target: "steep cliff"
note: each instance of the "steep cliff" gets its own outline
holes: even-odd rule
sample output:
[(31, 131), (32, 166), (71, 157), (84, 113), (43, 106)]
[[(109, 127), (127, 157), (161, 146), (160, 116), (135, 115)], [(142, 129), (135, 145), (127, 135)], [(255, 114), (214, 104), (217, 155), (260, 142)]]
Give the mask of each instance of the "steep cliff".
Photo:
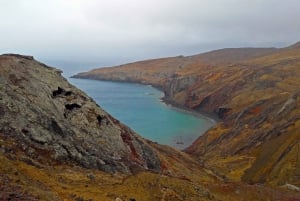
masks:
[[(220, 88), (207, 95), (199, 102), (190, 102), (194, 108), (204, 108), (217, 113), (224, 119), (222, 123), (199, 138), (187, 151), (198, 158), (204, 161), (225, 177), (236, 179), (240, 178), (244, 181), (252, 183), (268, 183), (276, 185), (282, 185), (286, 183), (290, 183), (299, 186), (300, 182), (299, 172), (300, 168), (300, 156), (299, 113), (300, 59), (300, 48), (288, 48), (280, 50), (276, 53), (239, 64), (234, 65), (229, 67), (233, 70), (230, 80), (219, 79), (221, 82)], [(221, 98), (223, 102), (218, 102)], [(233, 75), (237, 77), (232, 79)]]
[(156, 171), (160, 171), (160, 162), (156, 154), (146, 142), (127, 127), (123, 125), (104, 111), (92, 100), (84, 93), (71, 85), (60, 75), (61, 71), (46, 66), (36, 61), (31, 57), (12, 55), (4, 55), (0, 57), (0, 71), (1, 75), (0, 84), (1, 89), (0, 94), (0, 133), (1, 139), (8, 143), (2, 143), (2, 149), (6, 152), (19, 152), (26, 153), (27, 157), (23, 160), (30, 160), (33, 158), (37, 161), (56, 164), (61, 163), (75, 163), (87, 168), (95, 168), (111, 172), (119, 171), (124, 172), (130, 172), (134, 169), (148, 169)]
[[(270, 48), (248, 48), (224, 49), (188, 57), (180, 57), (143, 61), (112, 68), (102, 68), (76, 75), (75, 77), (82, 78), (125, 81), (147, 83), (158, 87), (165, 91), (166, 99), (176, 104), (202, 112), (215, 113), (222, 121), (196, 140), (186, 151), (223, 178), (232, 181), (244, 181), (250, 183), (266, 183), (274, 185), (292, 184), (296, 186), (300, 186), (299, 172), (300, 168), (299, 102), (300, 70), (300, 49), (298, 44), (289, 47), (280, 49)], [(176, 64), (169, 62), (176, 60)]]

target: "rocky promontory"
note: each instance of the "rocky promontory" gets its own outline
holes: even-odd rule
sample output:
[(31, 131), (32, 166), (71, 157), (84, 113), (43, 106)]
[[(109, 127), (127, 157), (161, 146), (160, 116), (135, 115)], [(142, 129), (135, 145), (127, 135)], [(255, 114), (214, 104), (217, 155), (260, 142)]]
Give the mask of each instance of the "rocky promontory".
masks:
[(147, 169), (156, 171), (160, 171), (160, 162), (156, 154), (144, 140), (127, 127), (119, 122), (104, 111), (89, 97), (83, 92), (71, 85), (60, 75), (61, 71), (47, 66), (36, 61), (31, 57), (16, 55), (2, 55), (0, 58), (0, 71), (1, 75), (0, 84), (1, 89), (0, 94), (0, 114), (1, 118), (0, 123), (0, 133), (2, 138), (6, 141), (11, 141), (15, 142), (8, 145), (2, 145), (2, 148), (5, 152), (10, 150), (21, 151), (27, 155), (27, 159), (34, 158), (38, 161), (47, 161), (47, 163), (75, 163), (87, 168), (95, 168), (111, 172), (119, 171), (124, 172), (130, 172), (135, 169)]

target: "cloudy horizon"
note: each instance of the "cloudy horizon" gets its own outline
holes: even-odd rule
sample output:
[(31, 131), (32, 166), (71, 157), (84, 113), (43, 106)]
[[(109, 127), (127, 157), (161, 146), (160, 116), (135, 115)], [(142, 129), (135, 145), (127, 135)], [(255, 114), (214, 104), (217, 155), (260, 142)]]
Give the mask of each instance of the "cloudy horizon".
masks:
[(281, 1), (277, 0), (255, 0), (251, 1), (237, 0), (166, 0), (162, 1), (154, 0), (112, 0), (108, 1), (92, 0), (47, 0), (43, 1), (35, 0), (0, 0), (1, 5), (0, 10), (1, 35), (0, 40), (0, 53), (15, 53), (32, 55), (36, 58), (54, 65), (65, 65), (75, 69), (77, 65), (86, 68), (115, 65), (145, 59), (181, 55), (191, 55), (216, 49), (231, 47), (284, 47), (299, 41), (300, 26), (297, 26), (297, 21), (300, 17), (300, 3), (296, 0)]

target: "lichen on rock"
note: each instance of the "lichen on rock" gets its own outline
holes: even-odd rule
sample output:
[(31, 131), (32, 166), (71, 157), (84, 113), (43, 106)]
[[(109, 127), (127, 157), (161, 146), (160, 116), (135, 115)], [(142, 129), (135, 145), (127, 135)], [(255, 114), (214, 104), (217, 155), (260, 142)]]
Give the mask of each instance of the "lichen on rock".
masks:
[[(6, 137), (21, 142), (25, 142), (23, 148), (25, 153), (30, 157), (34, 156), (38, 161), (47, 161), (47, 163), (63, 163), (68, 164), (75, 163), (86, 168), (94, 168), (111, 172), (117, 171), (130, 173), (133, 166), (139, 167), (134, 169), (160, 171), (160, 165), (159, 159), (152, 148), (148, 145), (146, 141), (124, 125), (116, 121), (102, 109), (90, 98), (84, 93), (67, 82), (67, 80), (57, 73), (57, 69), (46, 66), (34, 60), (33, 57), (9, 54), (0, 56), (0, 71), (1, 75), (0, 84), (3, 88), (0, 92), (0, 133)], [(126, 135), (131, 142), (124, 140), (124, 130), (126, 130)], [(134, 155), (139, 156), (137, 161), (130, 159)], [(17, 143), (11, 149), (17, 149), (19, 145)]]

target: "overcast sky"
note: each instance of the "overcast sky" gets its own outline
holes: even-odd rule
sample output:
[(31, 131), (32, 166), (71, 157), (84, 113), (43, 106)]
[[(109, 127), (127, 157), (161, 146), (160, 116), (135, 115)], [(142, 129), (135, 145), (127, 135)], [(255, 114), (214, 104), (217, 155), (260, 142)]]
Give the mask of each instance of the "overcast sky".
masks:
[(87, 68), (118, 64), (142, 59), (169, 56), (194, 54), (214, 49), (228, 47), (243, 47), (247, 46), (260, 47), (280, 47), (292, 44), (300, 40), (300, 0), (294, 0), (104, 0), (0, 0), (0, 53), (11, 52), (32, 55), (41, 60), (52, 64)]

